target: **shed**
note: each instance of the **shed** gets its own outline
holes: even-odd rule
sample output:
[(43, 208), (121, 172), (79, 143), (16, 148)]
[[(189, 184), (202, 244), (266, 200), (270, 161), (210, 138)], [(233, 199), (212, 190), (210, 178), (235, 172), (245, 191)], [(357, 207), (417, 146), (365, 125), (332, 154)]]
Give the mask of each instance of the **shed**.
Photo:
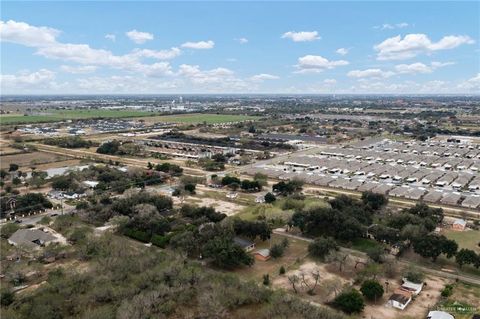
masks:
[(446, 312), (442, 311), (430, 311), (427, 316), (427, 319), (454, 319), (454, 316)]
[(467, 222), (463, 219), (457, 219), (453, 222), (452, 227), (452, 229), (458, 231), (463, 231), (465, 228), (467, 224)]
[(255, 250), (254, 255), (255, 259), (261, 261), (266, 261), (270, 259), (271, 258), (270, 254), (270, 250), (268, 249), (260, 249), (256, 251)]
[(421, 291), (423, 288), (424, 283), (415, 283), (410, 281), (405, 278), (403, 278), (403, 282), (401, 287), (405, 290), (412, 292), (413, 295), (418, 295)]
[(387, 303), (387, 305), (389, 305), (398, 309), (403, 310), (405, 309), (407, 305), (411, 302), (412, 298), (412, 293), (403, 289), (399, 288), (391, 295)]

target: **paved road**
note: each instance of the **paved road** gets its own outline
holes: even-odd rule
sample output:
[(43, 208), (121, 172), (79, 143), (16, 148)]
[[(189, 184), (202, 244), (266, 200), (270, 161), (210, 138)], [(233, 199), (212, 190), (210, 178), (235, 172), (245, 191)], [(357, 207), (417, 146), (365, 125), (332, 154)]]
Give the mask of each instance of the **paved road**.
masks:
[[(412, 265), (421, 270), (425, 273), (449, 279), (458, 280), (468, 283), (473, 284), (480, 285), (480, 277), (476, 277), (468, 275), (447, 272), (430, 268), (418, 265), (415, 263), (400, 259), (398, 261), (400, 265), (406, 266), (410, 266)], [(314, 239), (307, 238), (300, 236), (292, 234), (274, 230), (273, 233), (291, 238), (305, 241), (310, 242)], [(350, 254), (365, 258), (368, 258), (366, 254), (362, 252), (342, 247), (341, 250)]]
[[(29, 225), (29, 224), (33, 225), (38, 223), (43, 217), (47, 216), (51, 216), (52, 214), (56, 214), (60, 215), (62, 214), (62, 210), (49, 210), (51, 209), (39, 214), (22, 217), (21, 216), (17, 216), (17, 220), (21, 220), (22, 221), (21, 225)], [(65, 208), (63, 213), (66, 214), (71, 214), (69, 213), (75, 212), (75, 208)], [(0, 221), (0, 226), (10, 222), (13, 222), (11, 221)]]

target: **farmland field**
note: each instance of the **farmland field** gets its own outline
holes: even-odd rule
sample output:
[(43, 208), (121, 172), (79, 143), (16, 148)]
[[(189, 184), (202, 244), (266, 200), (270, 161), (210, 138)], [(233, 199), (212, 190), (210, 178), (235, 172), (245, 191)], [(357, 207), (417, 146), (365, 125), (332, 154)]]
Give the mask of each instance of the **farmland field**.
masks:
[(248, 120), (255, 120), (259, 117), (242, 115), (210, 114), (192, 114), (170, 115), (161, 116), (154, 112), (150, 112), (129, 110), (109, 110), (96, 109), (92, 110), (56, 110), (48, 111), (43, 114), (28, 115), (16, 114), (8, 114), (0, 116), (0, 124), (26, 124), (52, 122), (67, 120), (94, 118), (143, 118), (147, 123), (166, 122), (175, 123), (196, 124), (205, 122), (208, 124), (212, 124), (243, 121)]

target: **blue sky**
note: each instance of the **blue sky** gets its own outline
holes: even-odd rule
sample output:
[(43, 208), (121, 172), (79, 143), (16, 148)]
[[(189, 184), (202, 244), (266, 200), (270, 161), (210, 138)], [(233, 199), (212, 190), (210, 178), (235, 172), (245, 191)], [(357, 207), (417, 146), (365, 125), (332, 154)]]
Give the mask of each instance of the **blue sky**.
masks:
[(272, 2), (87, 2), (2, 2), (1, 27), (1, 84), (2, 94), (131, 93), (418, 93), (480, 93), (479, 2)]

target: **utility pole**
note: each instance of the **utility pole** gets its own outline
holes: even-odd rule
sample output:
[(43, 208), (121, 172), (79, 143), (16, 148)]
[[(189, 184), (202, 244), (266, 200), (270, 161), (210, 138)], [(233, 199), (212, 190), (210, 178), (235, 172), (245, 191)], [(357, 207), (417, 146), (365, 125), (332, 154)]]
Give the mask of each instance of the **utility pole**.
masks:
[(63, 195), (61, 198), (61, 215), (64, 215), (64, 211), (63, 200)]

